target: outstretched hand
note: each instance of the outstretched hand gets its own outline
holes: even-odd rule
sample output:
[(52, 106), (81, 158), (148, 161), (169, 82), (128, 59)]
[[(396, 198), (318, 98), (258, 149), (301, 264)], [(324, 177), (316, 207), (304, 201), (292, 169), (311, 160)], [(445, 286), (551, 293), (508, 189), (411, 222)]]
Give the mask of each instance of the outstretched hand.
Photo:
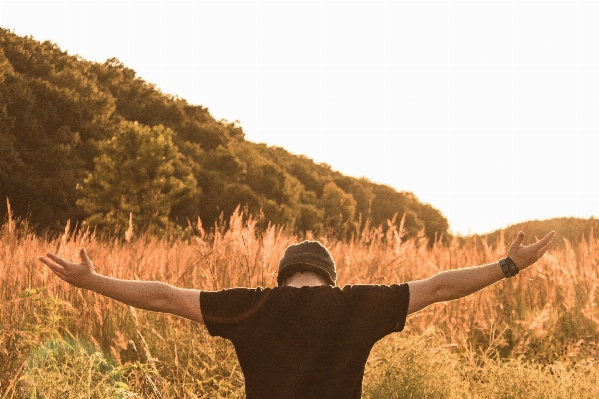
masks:
[(555, 235), (555, 231), (552, 231), (542, 239), (533, 244), (526, 246), (522, 246), (521, 244), (525, 236), (524, 232), (520, 232), (517, 237), (511, 245), (508, 251), (508, 255), (520, 270), (524, 270), (542, 257), (550, 245)]
[(40, 256), (38, 259), (52, 270), (53, 273), (63, 280), (77, 287), (82, 287), (87, 279), (95, 274), (94, 267), (85, 250), (85, 248), (81, 248), (80, 253), (81, 263), (71, 263), (51, 253), (46, 254), (47, 258)]

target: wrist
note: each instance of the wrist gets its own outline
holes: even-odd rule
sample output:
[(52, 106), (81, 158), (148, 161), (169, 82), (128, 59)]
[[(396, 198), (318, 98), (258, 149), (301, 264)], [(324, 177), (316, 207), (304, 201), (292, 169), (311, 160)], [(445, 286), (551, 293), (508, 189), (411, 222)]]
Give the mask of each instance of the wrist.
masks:
[(508, 257), (501, 259), (499, 262), (500, 265), (505, 278), (510, 278), (518, 274), (520, 270), (510, 257), (508, 255)]
[(93, 287), (98, 286), (98, 279), (102, 277), (101, 275), (94, 273), (96, 272), (92, 272), (90, 273), (85, 275), (81, 277), (76, 285), (80, 288), (81, 288), (89, 290), (93, 290), (92, 286)]

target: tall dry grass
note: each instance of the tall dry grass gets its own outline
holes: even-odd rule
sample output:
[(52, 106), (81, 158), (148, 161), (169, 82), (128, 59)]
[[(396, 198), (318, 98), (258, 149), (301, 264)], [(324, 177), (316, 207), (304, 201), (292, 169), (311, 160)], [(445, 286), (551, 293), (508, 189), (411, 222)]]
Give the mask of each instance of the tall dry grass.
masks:
[[(404, 240), (401, 222), (390, 221), (386, 229), (366, 226), (353, 239), (343, 242), (320, 237), (296, 237), (276, 225), (259, 230), (256, 221), (237, 211), (228, 222), (205, 231), (198, 220), (197, 235), (188, 241), (171, 241), (145, 237), (128, 242), (99, 240), (92, 232), (71, 229), (68, 225), (60, 237), (51, 238), (34, 235), (25, 223), (8, 219), (0, 228), (0, 398), (33, 397), (158, 397), (162, 398), (243, 397), (243, 378), (230, 343), (209, 337), (203, 326), (172, 316), (131, 309), (108, 298), (66, 285), (35, 259), (49, 251), (68, 259), (77, 259), (79, 247), (85, 246), (99, 273), (126, 279), (158, 280), (182, 287), (211, 290), (234, 286), (275, 286), (277, 262), (287, 246), (305, 238), (322, 240), (338, 263), (339, 285), (369, 283), (390, 284), (425, 278), (443, 270), (493, 262), (504, 256), (513, 237), (502, 238), (496, 247), (468, 240), (461, 248), (455, 240), (448, 246), (428, 243), (424, 237)], [(549, 250), (542, 260), (525, 272), (461, 300), (432, 306), (410, 318), (405, 332), (383, 339), (373, 350), (365, 381), (365, 397), (394, 397), (392, 393), (408, 389), (413, 397), (585, 397), (599, 397), (599, 377), (594, 363), (599, 357), (598, 241), (592, 238), (574, 247), (567, 242), (563, 249)], [(576, 391), (567, 392), (550, 388), (561, 384)], [(506, 381), (515, 376), (520, 379), (506, 388)]]

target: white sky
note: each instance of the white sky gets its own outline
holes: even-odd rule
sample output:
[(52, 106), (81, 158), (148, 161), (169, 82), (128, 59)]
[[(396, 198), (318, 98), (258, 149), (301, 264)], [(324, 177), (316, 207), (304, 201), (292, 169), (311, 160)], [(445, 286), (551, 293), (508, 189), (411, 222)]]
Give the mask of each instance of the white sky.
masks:
[(239, 120), (248, 140), (280, 146), (329, 165), (347, 175), (362, 176), (409, 192), (440, 210), (448, 218), (453, 233), (484, 233), (526, 220), (568, 216), (582, 217), (599, 216), (599, 194), (597, 174), (599, 163), (599, 2), (252, 2), (92, 2), (0, 2), (0, 26), (37, 39), (53, 41), (66, 51), (100, 63), (113, 56), (165, 92), (207, 107), (217, 119)]

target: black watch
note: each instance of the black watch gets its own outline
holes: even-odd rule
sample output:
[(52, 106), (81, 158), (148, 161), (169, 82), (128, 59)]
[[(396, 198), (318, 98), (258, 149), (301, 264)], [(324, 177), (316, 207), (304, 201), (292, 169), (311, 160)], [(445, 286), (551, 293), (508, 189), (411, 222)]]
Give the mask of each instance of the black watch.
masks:
[(518, 274), (519, 273), (519, 269), (512, 259), (508, 257), (505, 258), (498, 261), (506, 278), (509, 278), (514, 276)]

